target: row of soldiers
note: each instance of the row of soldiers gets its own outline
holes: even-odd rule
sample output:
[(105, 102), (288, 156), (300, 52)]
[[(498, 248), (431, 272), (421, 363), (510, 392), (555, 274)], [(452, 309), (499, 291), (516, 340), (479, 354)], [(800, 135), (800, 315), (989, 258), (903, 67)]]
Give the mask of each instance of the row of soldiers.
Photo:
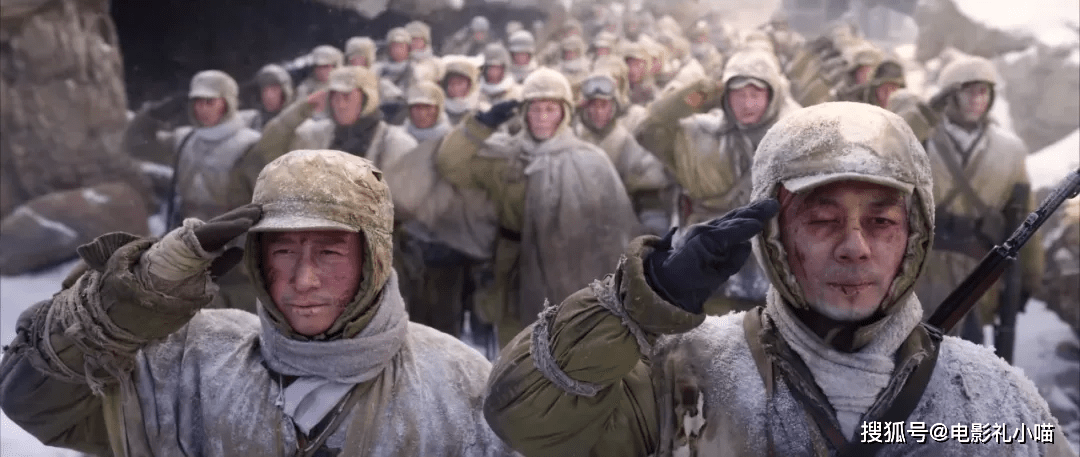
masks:
[[(687, 228), (749, 203), (753, 153), (770, 127), (798, 107), (833, 101), (855, 101), (891, 109), (907, 121), (932, 158), (938, 228), (929, 268), (917, 287), (930, 313), (996, 242), (1032, 208), (1021, 140), (988, 118), (997, 80), (989, 60), (964, 56), (942, 69), (936, 94), (927, 101), (905, 88), (904, 69), (897, 57), (862, 38), (850, 24), (838, 24), (810, 42), (789, 28), (781, 13), (757, 29), (738, 30), (720, 21), (699, 20), (684, 30), (675, 20), (638, 11), (596, 27), (590, 38), (576, 19), (539, 31), (547, 36), (542, 42), (517, 22), (508, 23), (506, 43), (489, 38), (490, 23), (480, 16), (445, 42), (444, 50), (458, 53), (436, 56), (429, 26), (418, 20), (387, 32), (382, 50), (372, 37), (351, 37), (341, 49), (321, 44), (310, 53), (311, 74), (294, 87), (289, 71), (271, 63), (256, 73), (258, 96), (254, 107), (241, 111), (237, 82), (215, 69), (195, 75), (189, 93), (192, 126), (157, 131), (153, 107), (137, 113), (126, 141), (135, 156), (175, 165), (172, 227), (185, 217), (210, 218), (249, 201), (259, 169), (293, 149), (339, 149), (372, 160), (387, 176), (396, 202), (395, 261), (412, 318), (458, 336), (467, 324), (492, 356), (539, 313), (541, 305), (520, 299), (538, 293), (556, 303), (616, 262), (623, 243), (638, 233), (664, 234), (673, 226), (676, 246)], [(706, 311), (715, 315), (763, 304), (768, 281), (753, 259), (707, 301)], [(1043, 264), (1034, 243), (1022, 255), (1020, 304), (1036, 291)], [(982, 307), (965, 321), (963, 336), (981, 343), (983, 324), (993, 322), (999, 293), (988, 293)], [(242, 272), (221, 279), (220, 306), (251, 308)], [(570, 162), (555, 159), (561, 150), (591, 151)], [(611, 246), (585, 260), (576, 255), (584, 246)], [(537, 173), (551, 174), (540, 187)]]

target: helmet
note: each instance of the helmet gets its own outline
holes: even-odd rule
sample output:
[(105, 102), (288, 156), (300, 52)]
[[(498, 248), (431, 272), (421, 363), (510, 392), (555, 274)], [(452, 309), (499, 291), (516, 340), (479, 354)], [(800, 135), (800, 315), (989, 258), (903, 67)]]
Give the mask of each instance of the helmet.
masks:
[[(235, 114), (239, 106), (239, 89), (235, 80), (226, 73), (218, 70), (205, 70), (194, 75), (191, 81), (189, 91), (188, 98), (223, 98), (226, 103), (226, 111), (222, 121), (230, 120)], [(194, 114), (189, 105), (189, 117), (194, 120)]]
[(975, 82), (985, 82), (995, 86), (997, 78), (992, 62), (984, 58), (975, 56), (963, 56), (952, 61), (942, 69), (939, 79), (940, 90), (931, 98), (930, 105), (937, 110), (942, 108), (946, 98), (966, 83)]
[(406, 24), (405, 29), (410, 36), (410, 38), (422, 38), (430, 46), (431, 40), (431, 28), (425, 23), (417, 19)]
[(523, 111), (527, 111), (528, 104), (536, 100), (549, 99), (560, 101), (564, 106), (564, 115), (560, 130), (569, 124), (573, 107), (573, 93), (570, 83), (563, 74), (553, 69), (542, 67), (529, 74), (523, 82), (522, 93)]
[(364, 105), (360, 116), (367, 116), (373, 113), (378, 109), (379, 101), (378, 80), (374, 73), (366, 67), (352, 66), (346, 66), (334, 69), (329, 76), (328, 90), (332, 92), (351, 92), (358, 89), (364, 94)]
[(481, 31), (486, 33), (490, 28), (490, 24), (487, 18), (480, 16), (476, 16), (471, 20), (470, 25), (470, 29), (475, 32)]
[(508, 41), (509, 52), (524, 52), (534, 54), (535, 52), (535, 40), (533, 34), (526, 30), (521, 30), (512, 34)]
[(423, 104), (430, 105), (434, 105), (440, 110), (444, 109), (445, 101), (445, 95), (441, 87), (437, 84), (433, 82), (424, 80), (411, 85), (408, 89), (406, 95), (406, 103), (409, 105)]
[(366, 57), (369, 66), (374, 63), (376, 54), (376, 43), (370, 37), (353, 37), (346, 42), (345, 51), (345, 57), (346, 61), (353, 56), (358, 54)]
[(498, 42), (492, 42), (485, 47), (483, 55), (484, 57), (484, 66), (508, 66), (511, 61), (509, 51)]
[(405, 28), (401, 27), (397, 27), (389, 30), (387, 34), (386, 40), (387, 44), (394, 43), (398, 43), (411, 44), (411, 35)]
[(311, 53), (314, 65), (331, 65), (337, 67), (342, 65), (343, 61), (343, 53), (335, 47), (328, 45), (321, 45), (314, 48)]
[(260, 69), (256, 74), (255, 79), (260, 88), (270, 85), (277, 84), (282, 88), (283, 94), (283, 103), (287, 105), (291, 102), (294, 95), (293, 81), (288, 72), (281, 66), (274, 64), (268, 64)]

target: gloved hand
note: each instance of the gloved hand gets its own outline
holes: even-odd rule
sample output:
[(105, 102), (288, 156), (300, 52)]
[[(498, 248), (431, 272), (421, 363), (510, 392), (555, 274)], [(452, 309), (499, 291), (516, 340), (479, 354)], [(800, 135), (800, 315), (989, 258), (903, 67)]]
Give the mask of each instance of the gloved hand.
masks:
[(726, 280), (741, 269), (751, 252), (750, 239), (763, 230), (764, 224), (779, 212), (779, 202), (774, 199), (767, 199), (734, 210), (717, 219), (690, 227), (685, 236), (685, 242), (678, 249), (672, 249), (671, 242), (675, 229), (670, 230), (655, 251), (645, 261), (645, 273), (648, 284), (663, 298), (692, 313), (701, 314), (705, 300)]
[(168, 233), (160, 240), (152, 245), (142, 256), (143, 262), (151, 280), (161, 279), (167, 285), (175, 285), (191, 278), (200, 276), (208, 270), (212, 278), (218, 278), (239, 263), (243, 256), (243, 250), (237, 246), (222, 250), (227, 243), (244, 234), (261, 218), (262, 212), (261, 205), (249, 204), (220, 215), (204, 223), (193, 219), (186, 220), (182, 226)]
[(476, 114), (475, 117), (478, 122), (493, 129), (511, 119), (515, 114), (515, 109), (522, 104), (517, 100), (508, 100), (496, 104), (487, 111)]

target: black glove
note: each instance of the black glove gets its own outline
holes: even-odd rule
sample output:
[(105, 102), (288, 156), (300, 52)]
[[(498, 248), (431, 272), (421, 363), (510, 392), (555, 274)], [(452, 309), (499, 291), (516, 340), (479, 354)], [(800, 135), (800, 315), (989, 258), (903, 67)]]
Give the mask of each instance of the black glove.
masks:
[(521, 102), (516, 100), (509, 100), (498, 103), (491, 107), (488, 111), (478, 113), (474, 116), (478, 122), (493, 129), (511, 119), (515, 114), (516, 107), (520, 106)]
[(384, 119), (391, 120), (395, 119), (402, 110), (406, 108), (406, 104), (399, 102), (389, 102), (380, 104), (379, 108), (383, 115)]
[(670, 230), (657, 248), (645, 261), (645, 275), (648, 283), (663, 298), (692, 313), (698, 314), (702, 312), (705, 301), (726, 280), (741, 269), (751, 252), (750, 239), (763, 230), (764, 224), (779, 211), (779, 202), (774, 199), (767, 199), (734, 210), (717, 219), (690, 227), (685, 236), (685, 241), (681, 247), (673, 250), (670, 246), (675, 229)]
[[(198, 227), (193, 232), (201, 247), (208, 252), (213, 252), (221, 248), (234, 239), (246, 233), (262, 217), (262, 209), (260, 205), (254, 204), (249, 204), (234, 209), (218, 216)], [(238, 247), (230, 247), (212, 262), (209, 269), (211, 277), (216, 279), (230, 270), (243, 259), (243, 249)]]

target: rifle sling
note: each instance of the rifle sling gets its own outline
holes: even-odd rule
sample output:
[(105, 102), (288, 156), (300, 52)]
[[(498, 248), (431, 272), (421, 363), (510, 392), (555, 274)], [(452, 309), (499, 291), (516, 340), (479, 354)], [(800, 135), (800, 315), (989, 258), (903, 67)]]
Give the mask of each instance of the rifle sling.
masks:
[[(767, 329), (762, 321), (764, 308), (759, 306), (744, 315), (744, 334), (755, 362), (766, 388), (767, 395), (771, 397), (774, 392), (775, 376), (780, 373), (793, 395), (803, 406), (818, 428), (842, 457), (875, 455), (885, 443), (875, 442), (848, 441), (836, 420), (836, 415), (826, 397), (815, 383), (799, 382), (792, 375), (808, 380), (813, 379), (808, 367), (786, 344), (770, 325)], [(901, 357), (921, 348), (928, 348), (928, 355), (918, 363), (906, 380), (903, 386), (884, 411), (874, 417), (863, 417), (867, 421), (890, 422), (901, 422), (907, 419), (919, 403), (935, 368), (942, 338), (940, 331), (921, 323), (909, 335), (901, 347)], [(767, 434), (768, 456), (777, 455), (770, 430)]]
[(186, 145), (197, 131), (193, 128), (182, 140), (174, 155), (173, 168), (173, 172), (170, 184), (165, 217), (166, 232), (173, 230), (172, 221), (174, 217), (174, 212), (179, 209), (175, 207), (175, 203), (177, 191), (176, 187), (178, 182), (178, 178), (180, 173), (179, 166), (182, 153)]

